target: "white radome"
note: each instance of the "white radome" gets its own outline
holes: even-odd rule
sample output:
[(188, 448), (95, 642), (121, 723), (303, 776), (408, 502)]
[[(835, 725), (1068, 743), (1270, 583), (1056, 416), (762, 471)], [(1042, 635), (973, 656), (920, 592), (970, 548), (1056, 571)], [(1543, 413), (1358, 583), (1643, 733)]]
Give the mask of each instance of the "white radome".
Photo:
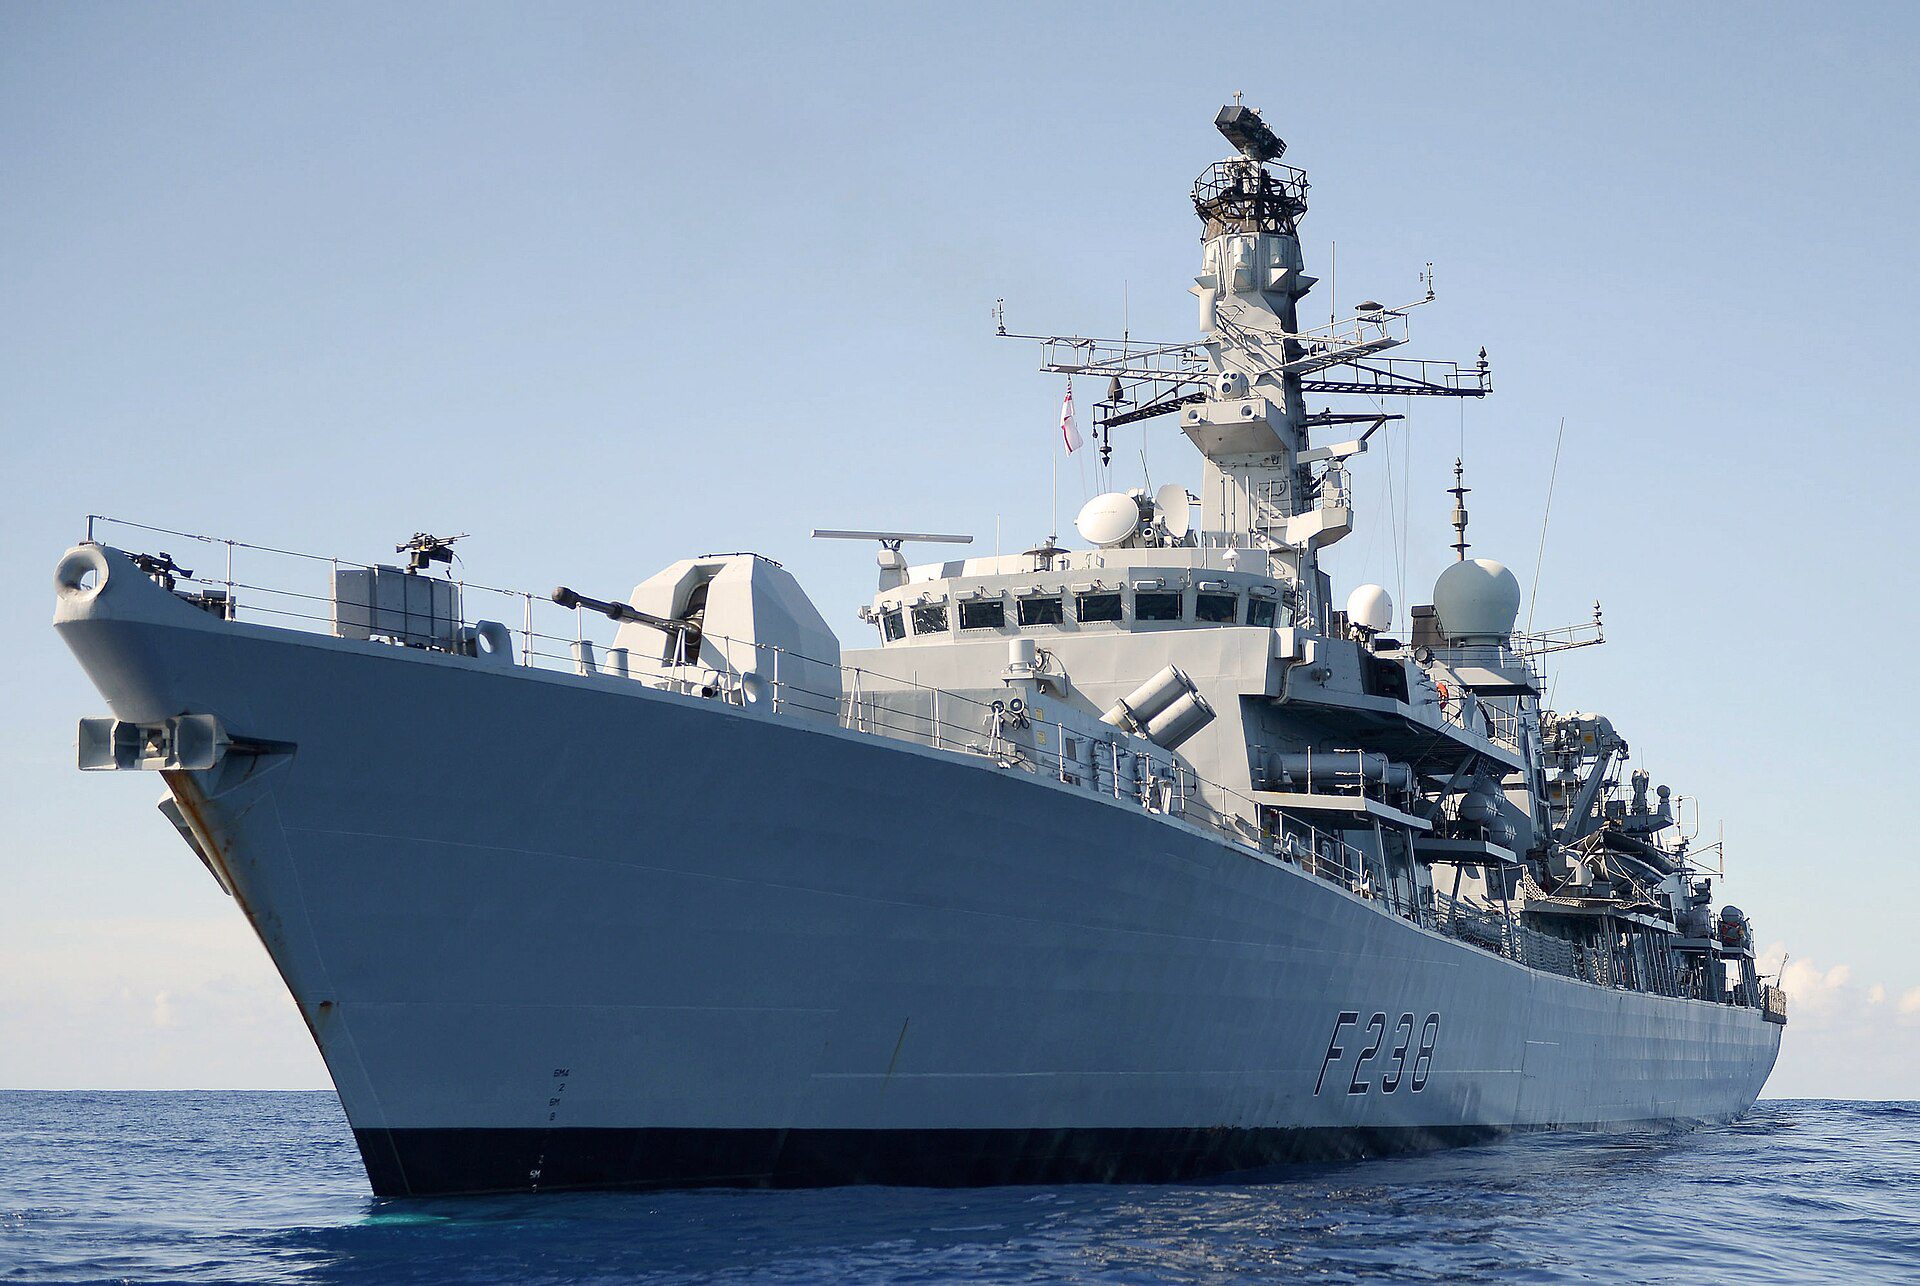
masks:
[(1183, 540), (1191, 529), (1191, 500), (1183, 484), (1171, 483), (1162, 486), (1154, 494), (1153, 503), (1156, 516), (1167, 536), (1177, 542)]
[(1452, 563), (1440, 574), (1433, 589), (1433, 600), (1443, 633), (1451, 640), (1469, 644), (1502, 642), (1511, 634), (1520, 605), (1521, 591), (1514, 574), (1501, 563), (1486, 559), (1471, 559)]
[(1141, 515), (1139, 502), (1130, 493), (1114, 492), (1097, 495), (1083, 506), (1075, 520), (1075, 526), (1080, 535), (1090, 543), (1102, 547), (1113, 547), (1124, 543), (1138, 531)]
[(1346, 603), (1346, 614), (1352, 624), (1377, 633), (1391, 628), (1394, 609), (1392, 600), (1386, 588), (1373, 584), (1362, 584), (1350, 593)]

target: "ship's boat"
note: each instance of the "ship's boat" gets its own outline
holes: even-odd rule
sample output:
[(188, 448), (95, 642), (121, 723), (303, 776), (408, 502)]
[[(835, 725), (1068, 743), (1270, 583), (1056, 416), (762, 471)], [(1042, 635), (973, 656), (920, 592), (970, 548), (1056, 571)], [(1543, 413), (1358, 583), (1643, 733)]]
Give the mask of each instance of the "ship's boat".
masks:
[[(1309, 409), (1334, 396), (1485, 396), (1489, 366), (1393, 358), (1412, 307), (1373, 304), (1322, 328), (1302, 325), (1304, 178), (1257, 112), (1236, 105), (1215, 122), (1236, 151), (1201, 175), (1200, 339), (1180, 345), (1038, 336), (1046, 368), (1105, 389), (1091, 429), (1101, 453), (1125, 425), (1169, 416), (1201, 455), (1198, 485), (1104, 492), (1078, 514), (1079, 545), (910, 565), (905, 546), (963, 539), (918, 532), (829, 532), (879, 542), (879, 587), (861, 614), (873, 645), (849, 652), (784, 567), (749, 553), (683, 559), (618, 598), (497, 592), (453, 576), (449, 541), (422, 534), (394, 565), (361, 565), (98, 520), (57, 565), (56, 625), (111, 710), (79, 725), (81, 768), (158, 772), (164, 814), (259, 934), (322, 1051), (378, 1195), (625, 1186), (1151, 1182), (1474, 1141), (1520, 1130), (1621, 1128), (1727, 1119), (1749, 1108), (1771, 1071), (1785, 1020), (1785, 997), (1757, 974), (1747, 918), (1712, 906), (1711, 876), (1667, 788), (1621, 772), (1628, 746), (1605, 716), (1547, 710), (1541, 660), (1600, 631), (1517, 632), (1518, 582), (1499, 562), (1468, 556), (1464, 479), (1455, 476), (1456, 559), (1404, 618), (1377, 585), (1337, 600), (1320, 554), (1354, 527), (1349, 473), (1390, 414)], [(198, 576), (154, 545), (211, 557)]]

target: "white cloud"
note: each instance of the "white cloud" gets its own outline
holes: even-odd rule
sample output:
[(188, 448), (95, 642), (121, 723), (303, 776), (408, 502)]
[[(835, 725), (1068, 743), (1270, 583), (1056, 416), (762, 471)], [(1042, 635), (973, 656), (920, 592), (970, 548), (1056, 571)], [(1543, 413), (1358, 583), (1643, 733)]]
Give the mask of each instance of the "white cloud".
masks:
[(1769, 945), (1760, 953), (1757, 963), (1758, 972), (1765, 976), (1773, 976), (1779, 973), (1786, 958), (1786, 949), (1783, 943), (1776, 942)]
[(1856, 998), (1850, 994), (1851, 966), (1841, 963), (1824, 969), (1812, 959), (1792, 959), (1786, 965), (1780, 982), (1789, 995), (1790, 1002), (1795, 1012), (1818, 1012), (1843, 1006)]
[[(1900, 992), (1883, 983), (1859, 984), (1854, 981), (1854, 968), (1846, 962), (1828, 965), (1811, 958), (1791, 958), (1777, 945), (1762, 953), (1760, 971), (1765, 974), (1784, 967), (1780, 983), (1788, 993), (1789, 1022), (1783, 1033), (1779, 1063), (1766, 1091), (1771, 1097), (1908, 1099), (1914, 1096), (1911, 1067), (1920, 1057), (1920, 985)], [(1889, 1023), (1888, 1003), (1897, 1008), (1899, 1016)]]
[(215, 916), (145, 917), (29, 921), (12, 926), (0, 939), (0, 1084), (12, 1088), (182, 1088), (205, 1087), (316, 1088), (329, 1084), (323, 1067), (293, 1002), (242, 915), (229, 906)]

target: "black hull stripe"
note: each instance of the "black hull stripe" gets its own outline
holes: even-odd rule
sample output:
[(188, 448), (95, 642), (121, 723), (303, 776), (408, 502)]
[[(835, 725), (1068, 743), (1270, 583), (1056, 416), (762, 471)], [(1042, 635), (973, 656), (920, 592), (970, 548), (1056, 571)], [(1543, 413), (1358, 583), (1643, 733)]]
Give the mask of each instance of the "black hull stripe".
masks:
[(781, 1188), (867, 1184), (937, 1187), (1088, 1183), (1152, 1183), (1216, 1177), (1288, 1163), (1342, 1160), (1484, 1142), (1511, 1132), (1503, 1127), (1455, 1125), (1430, 1127), (1245, 1129), (1149, 1128), (878, 1130), (819, 1130), (648, 1128), (622, 1129), (366, 1129), (354, 1131), (376, 1196), (391, 1197), (582, 1189), (718, 1187)]

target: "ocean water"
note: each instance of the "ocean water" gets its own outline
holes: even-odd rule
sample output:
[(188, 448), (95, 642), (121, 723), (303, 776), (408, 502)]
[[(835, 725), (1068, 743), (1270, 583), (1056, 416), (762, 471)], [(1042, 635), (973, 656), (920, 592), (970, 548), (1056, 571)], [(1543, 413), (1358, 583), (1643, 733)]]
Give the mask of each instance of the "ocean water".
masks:
[(72, 1093), (0, 1092), (0, 1282), (153, 1281), (278, 1283), (841, 1282), (1220, 1282), (1265, 1281), (1681, 1282), (1920, 1281), (1920, 1104), (1771, 1101), (1732, 1124), (1682, 1133), (1541, 1136), (1423, 1156), (1277, 1170), (1260, 1183), (1184, 1186), (585, 1194), (376, 1202), (369, 1196), (344, 1119), (331, 1093)]

